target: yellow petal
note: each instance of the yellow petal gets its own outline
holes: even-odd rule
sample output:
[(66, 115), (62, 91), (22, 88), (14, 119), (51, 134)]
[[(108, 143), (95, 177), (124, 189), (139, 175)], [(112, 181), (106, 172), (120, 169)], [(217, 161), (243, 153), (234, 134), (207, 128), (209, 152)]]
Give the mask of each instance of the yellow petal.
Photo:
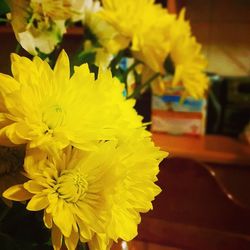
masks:
[(58, 228), (55, 224), (53, 224), (51, 232), (52, 243), (54, 250), (60, 250), (62, 245), (62, 234)]
[(8, 126), (7, 126), (2, 129), (0, 129), (0, 142), (2, 146), (11, 146), (9, 147), (13, 146), (13, 144), (10, 140), (6, 134), (6, 130), (8, 129)]
[(18, 201), (24, 201), (30, 199), (33, 195), (24, 188), (23, 185), (19, 184), (20, 185), (16, 185), (9, 188), (3, 193), (3, 197), (4, 197), (11, 200)]
[(12, 143), (17, 144), (25, 144), (27, 142), (26, 139), (21, 138), (18, 136), (17, 135), (17, 123), (14, 123), (7, 126), (4, 128), (5, 130), (6, 135)]
[(31, 211), (37, 211), (41, 210), (45, 208), (49, 205), (49, 201), (48, 200), (47, 195), (46, 195), (42, 193), (43, 194), (34, 195), (30, 201), (29, 202), (27, 206), (27, 209)]
[(54, 212), (53, 216), (53, 220), (54, 222), (61, 231), (62, 233), (65, 237), (69, 237), (71, 235), (72, 227), (72, 226), (74, 222), (74, 218), (70, 210), (67, 205), (68, 204), (64, 204), (64, 202), (62, 199), (58, 199), (57, 209), (58, 210)]
[(51, 214), (46, 212), (45, 210), (44, 213), (43, 220), (46, 227), (50, 229), (52, 228), (52, 218)]
[(89, 228), (88, 224), (87, 224), (80, 219), (77, 220), (77, 224), (79, 227), (80, 234), (81, 238), (81, 241), (85, 241), (84, 242), (88, 241), (92, 238), (93, 234), (93, 231)]
[(74, 231), (73, 229), (70, 236), (70, 237), (67, 238), (67, 237), (64, 238), (65, 244), (68, 250), (75, 250), (79, 240), (79, 233)]
[(70, 77), (70, 71), (69, 60), (68, 56), (64, 50), (62, 50), (56, 62), (54, 70), (55, 75), (58, 80), (64, 81), (69, 79)]
[(89, 241), (88, 244), (90, 250), (109, 250), (112, 245), (113, 241), (112, 240), (108, 238), (106, 234), (94, 234), (96, 235), (92, 238), (93, 239)]
[(37, 194), (42, 192), (44, 188), (44, 187), (39, 184), (35, 181), (31, 181), (33, 180), (29, 181), (25, 183), (24, 184), (25, 189), (29, 191), (30, 193)]
[[(29, 59), (28, 58), (19, 56), (18, 54), (12, 53), (11, 56), (11, 63), (12, 61), (11, 67), (12, 73), (15, 79), (19, 82), (26, 85), (27, 84), (31, 82), (31, 76), (33, 76), (35, 75), (37, 71), (35, 67), (34, 66), (33, 62)], [(24, 72), (27, 72), (27, 68), (29, 70), (29, 74), (25, 74)]]
[(0, 73), (0, 89), (1, 93), (3, 93), (7, 94), (19, 89), (20, 87), (20, 85), (13, 77)]

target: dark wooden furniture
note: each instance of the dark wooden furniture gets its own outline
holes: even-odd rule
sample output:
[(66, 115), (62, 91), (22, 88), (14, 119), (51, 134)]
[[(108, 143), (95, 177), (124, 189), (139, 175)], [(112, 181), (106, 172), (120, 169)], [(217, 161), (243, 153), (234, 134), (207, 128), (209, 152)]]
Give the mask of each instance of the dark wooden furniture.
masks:
[(207, 136), (198, 138), (192, 137), (178, 137), (161, 134), (154, 134), (153, 139), (157, 145), (170, 152), (170, 157), (162, 162), (160, 169), (159, 179), (158, 183), (161, 187), (163, 191), (154, 202), (154, 210), (142, 216), (142, 222), (139, 227), (139, 233), (137, 239), (147, 242), (151, 242), (183, 249), (206, 250), (246, 250), (250, 248), (250, 148), (230, 138), (215, 136)]

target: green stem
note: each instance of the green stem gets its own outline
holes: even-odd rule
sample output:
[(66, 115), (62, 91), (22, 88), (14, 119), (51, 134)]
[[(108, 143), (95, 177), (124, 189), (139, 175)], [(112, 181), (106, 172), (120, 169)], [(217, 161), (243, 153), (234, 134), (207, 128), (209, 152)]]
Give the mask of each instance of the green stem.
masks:
[(22, 46), (18, 43), (16, 47), (15, 52), (17, 54), (19, 54), (21, 47)]
[(142, 62), (140, 61), (136, 61), (129, 67), (128, 68), (126, 71), (126, 77), (130, 71), (134, 69), (137, 65), (142, 64)]
[(148, 88), (149, 88), (152, 81), (156, 79), (156, 78), (160, 76), (160, 73), (155, 73), (152, 77), (147, 80), (144, 84), (142, 84), (137, 88), (135, 90), (129, 97), (128, 95), (128, 99), (132, 98), (136, 98), (135, 99), (139, 97), (141, 93), (142, 92)]
[(124, 80), (126, 92), (127, 94), (128, 88), (128, 76), (130, 72), (130, 71), (134, 70), (137, 65), (143, 63), (139, 61), (135, 61), (130, 67), (129, 66), (125, 72), (123, 80), (124, 78)]
[(0, 18), (0, 23), (5, 23), (9, 22), (9, 20), (5, 18)]
[(110, 70), (115, 70), (116, 65), (118, 65), (118, 64), (121, 60), (124, 55), (124, 51), (123, 50), (119, 52), (115, 58), (111, 61), (109, 67), (112, 69)]

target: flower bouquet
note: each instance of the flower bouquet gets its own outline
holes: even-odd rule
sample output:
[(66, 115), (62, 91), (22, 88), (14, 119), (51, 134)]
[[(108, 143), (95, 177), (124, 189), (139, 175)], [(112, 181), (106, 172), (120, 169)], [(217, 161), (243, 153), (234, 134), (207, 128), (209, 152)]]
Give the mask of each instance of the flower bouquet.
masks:
[[(141, 219), (140, 214), (152, 210), (152, 202), (161, 190), (156, 184), (159, 164), (167, 155), (154, 145), (144, 123), (134, 108), (136, 98), (153, 84), (159, 89), (163, 78), (172, 75), (173, 79), (172, 84), (182, 84), (184, 88), (183, 96), (190, 94), (197, 98), (203, 95), (207, 87), (207, 79), (203, 71), (206, 65), (205, 60), (200, 53), (200, 46), (191, 34), (190, 27), (184, 16), (184, 11), (178, 16), (167, 12), (164, 8), (150, 0), (134, 1), (103, 0), (102, 2), (89, 0), (23, 0), (17, 1), (9, 0), (5, 6), (8, 13), (1, 21), (10, 22), (18, 42), (16, 53), (11, 53), (11, 66), (12, 76), (0, 73), (0, 191), (2, 195), (0, 206), (0, 241), (1, 249), (75, 249), (106, 250), (119, 239), (129, 241), (137, 235), (137, 227)], [(76, 54), (68, 54), (60, 48), (63, 36), (73, 25), (83, 30), (82, 43)], [(20, 56), (24, 50), (31, 54), (27, 57)]]

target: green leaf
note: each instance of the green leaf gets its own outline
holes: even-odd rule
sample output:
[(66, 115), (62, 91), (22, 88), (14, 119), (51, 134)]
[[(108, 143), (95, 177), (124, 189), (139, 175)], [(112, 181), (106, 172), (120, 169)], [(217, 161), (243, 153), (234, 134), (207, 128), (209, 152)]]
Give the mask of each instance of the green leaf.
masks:
[(96, 52), (85, 52), (83, 51), (82, 53), (78, 54), (77, 59), (75, 62), (75, 65), (80, 65), (84, 63), (94, 64), (95, 60)]

